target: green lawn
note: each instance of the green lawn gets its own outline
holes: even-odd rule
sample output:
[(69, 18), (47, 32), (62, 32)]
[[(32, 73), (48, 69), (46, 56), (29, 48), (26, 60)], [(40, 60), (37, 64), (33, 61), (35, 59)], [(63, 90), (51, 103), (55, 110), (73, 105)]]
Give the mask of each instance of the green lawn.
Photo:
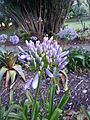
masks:
[[(70, 21), (66, 21), (65, 24), (66, 25), (70, 26), (72, 28), (77, 29), (81, 29), (82, 27), (81, 23), (76, 21), (77, 20), (68, 20)], [(83, 20), (83, 22), (84, 22), (86, 26), (90, 26), (90, 19), (88, 20)]]

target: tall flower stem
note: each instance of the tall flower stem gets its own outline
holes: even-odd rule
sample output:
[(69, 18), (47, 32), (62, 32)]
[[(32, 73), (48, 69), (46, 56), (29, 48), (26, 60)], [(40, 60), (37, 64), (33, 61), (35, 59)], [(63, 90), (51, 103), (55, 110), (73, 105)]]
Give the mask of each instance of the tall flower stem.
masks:
[(67, 44), (67, 40), (66, 38), (64, 45), (62, 49), (62, 52), (64, 50)]
[(31, 120), (34, 120), (35, 115), (36, 113), (35, 114), (36, 108), (36, 106), (37, 102), (36, 104), (38, 96), (40, 87), (41, 79), (43, 71), (43, 70), (42, 68), (39, 79), (38, 86), (36, 90), (35, 98), (32, 109), (32, 116)]

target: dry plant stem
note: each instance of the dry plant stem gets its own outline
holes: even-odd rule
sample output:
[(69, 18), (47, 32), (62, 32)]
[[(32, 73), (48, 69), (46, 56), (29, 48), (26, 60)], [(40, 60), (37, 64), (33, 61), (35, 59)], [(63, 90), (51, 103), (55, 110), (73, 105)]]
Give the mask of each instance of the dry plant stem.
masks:
[(65, 80), (63, 75), (62, 74), (61, 79), (63, 85), (64, 87)]
[(6, 78), (5, 87), (8, 87), (10, 76), (10, 72), (8, 70), (6, 73)]

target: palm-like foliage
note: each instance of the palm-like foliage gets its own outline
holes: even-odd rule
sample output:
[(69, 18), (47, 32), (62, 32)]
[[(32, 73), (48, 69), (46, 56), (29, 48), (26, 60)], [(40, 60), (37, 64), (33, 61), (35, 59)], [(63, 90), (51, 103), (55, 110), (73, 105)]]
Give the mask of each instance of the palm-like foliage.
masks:
[(17, 72), (20, 76), (21, 74), (21, 76), (25, 81), (25, 77), (24, 74), (22, 70), (22, 67), (21, 66), (16, 64), (17, 59), (17, 55), (13, 55), (15, 54), (12, 52), (0, 52), (0, 81), (1, 81), (3, 76), (4, 76), (5, 73), (6, 75), (6, 80), (5, 85), (7, 88), (10, 79), (11, 77), (11, 83), (13, 83), (15, 79)]

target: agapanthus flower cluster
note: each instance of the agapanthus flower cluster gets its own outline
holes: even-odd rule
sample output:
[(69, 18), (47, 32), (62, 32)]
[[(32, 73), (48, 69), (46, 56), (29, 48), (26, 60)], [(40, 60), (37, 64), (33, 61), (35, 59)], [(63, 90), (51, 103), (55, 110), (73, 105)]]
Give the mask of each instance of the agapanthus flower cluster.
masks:
[(30, 39), (34, 41), (38, 40), (37, 39), (37, 37), (35, 36), (31, 36)]
[(17, 44), (19, 41), (19, 37), (16, 35), (12, 35), (14, 36), (10, 36), (10, 42), (14, 43), (12, 44)]
[(5, 43), (8, 37), (6, 34), (2, 34), (1, 36), (0, 34), (0, 41), (1, 43)]
[[(36, 89), (38, 85), (38, 80), (40, 75), (40, 71), (43, 69), (45, 71), (47, 78), (48, 81), (51, 78), (55, 77), (59, 77), (63, 74), (61, 74), (61, 70), (63, 70), (67, 64), (68, 63), (67, 61), (67, 57), (66, 55), (70, 52), (66, 51), (63, 52), (61, 47), (58, 44), (56, 40), (54, 41), (52, 36), (49, 40), (48, 37), (44, 37), (42, 44), (40, 41), (36, 41), (35, 45), (30, 39), (29, 43), (28, 41), (26, 41), (26, 45), (28, 49), (28, 52), (27, 52), (19, 46), (18, 47), (20, 51), (20, 53), (18, 57), (19, 60), (24, 64), (25, 64), (25, 66), (29, 68), (29, 67), (34, 66), (34, 70), (35, 69), (38, 71), (33, 80), (32, 85), (33, 88)], [(25, 88), (27, 88), (26, 85)]]
[(77, 38), (78, 35), (76, 31), (73, 29), (67, 26), (67, 27), (63, 29), (61, 27), (60, 30), (57, 34), (59, 37), (67, 40), (75, 40), (73, 39)]

